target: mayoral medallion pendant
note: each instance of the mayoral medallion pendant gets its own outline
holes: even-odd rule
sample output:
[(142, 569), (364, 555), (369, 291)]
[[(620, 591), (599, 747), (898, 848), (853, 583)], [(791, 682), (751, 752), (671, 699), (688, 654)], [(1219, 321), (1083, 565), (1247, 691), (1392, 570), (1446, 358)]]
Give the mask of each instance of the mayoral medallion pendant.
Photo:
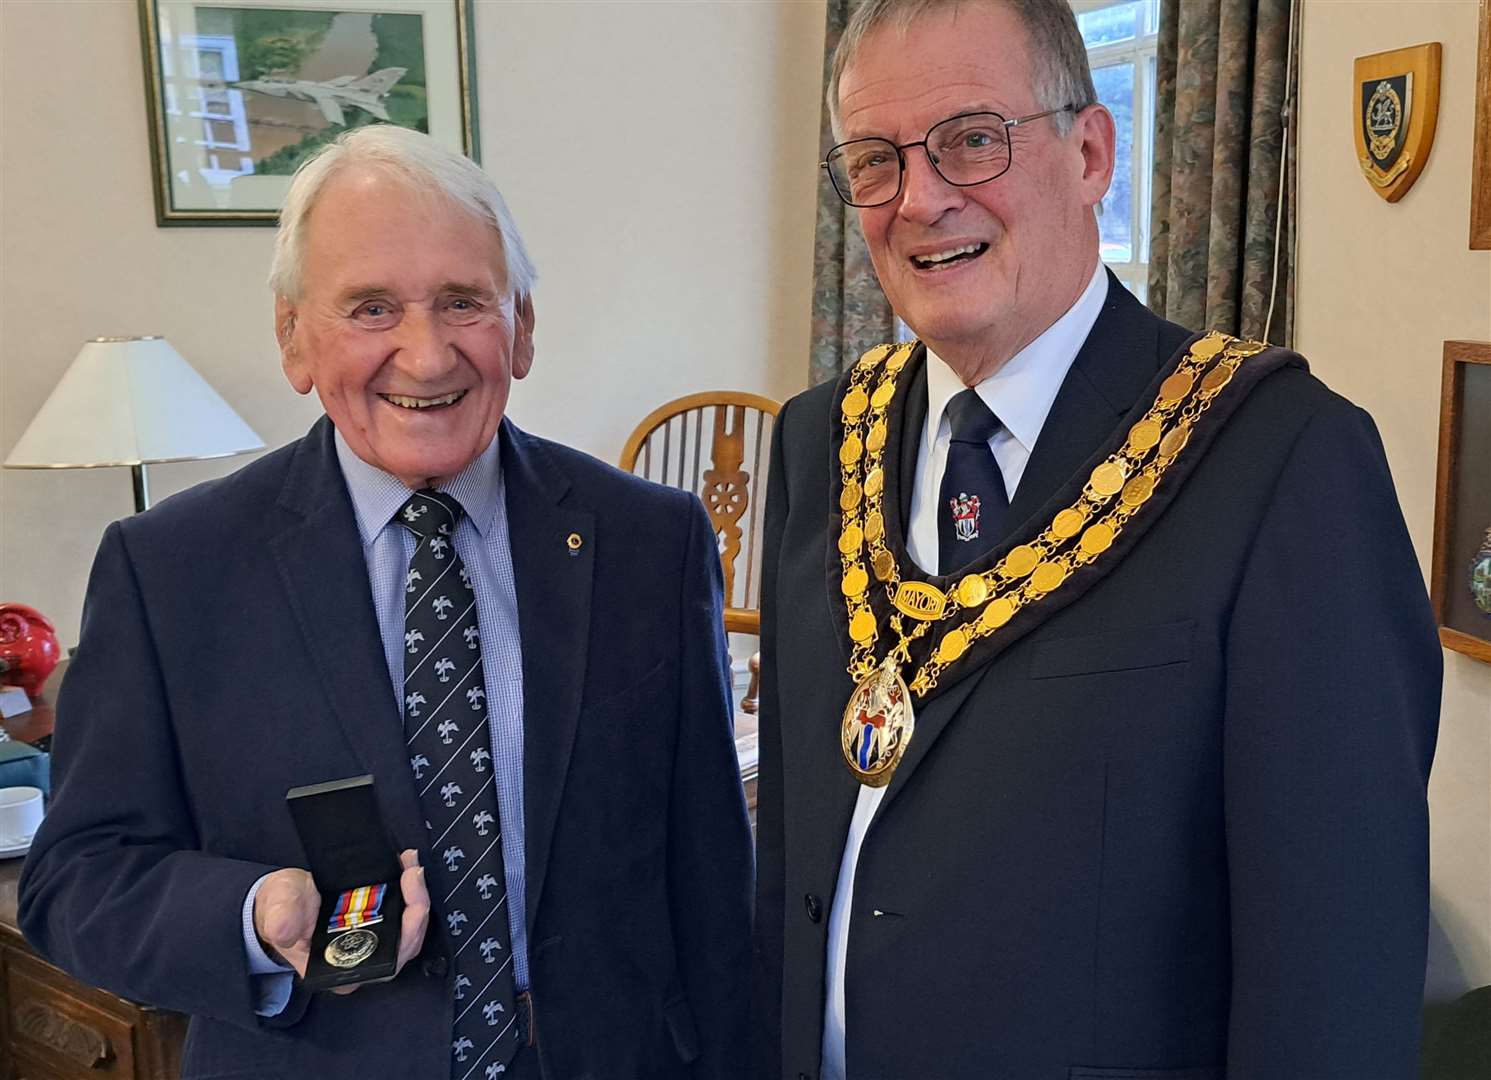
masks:
[(889, 783), (911, 739), (914, 728), (914, 713), (909, 692), (896, 663), (889, 659), (857, 685), (846, 706), (841, 729), (841, 746), (848, 767), (861, 784), (875, 788), (884, 787)]

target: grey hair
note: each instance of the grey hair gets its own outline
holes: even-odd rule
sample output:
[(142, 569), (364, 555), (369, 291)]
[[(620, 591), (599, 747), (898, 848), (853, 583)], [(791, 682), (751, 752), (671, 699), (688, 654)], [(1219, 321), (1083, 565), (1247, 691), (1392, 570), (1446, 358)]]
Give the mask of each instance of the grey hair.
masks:
[(293, 176), (280, 217), (268, 283), (277, 295), (297, 300), (302, 284), (301, 276), (307, 223), (316, 202), (329, 180), (342, 170), (355, 165), (368, 165), (389, 171), (417, 192), (443, 195), (495, 229), (501, 240), (508, 287), (514, 297), (530, 294), (536, 279), (535, 269), (503, 197), (493, 180), (473, 161), (420, 132), (390, 124), (369, 124), (346, 131), (301, 164)]
[[(1026, 30), (1033, 55), (1033, 92), (1038, 109), (1060, 109), (1070, 105), (1077, 112), (1098, 101), (1084, 45), (1068, 0), (996, 0), (1014, 12)], [(973, 0), (864, 0), (853, 12), (835, 50), (826, 99), (835, 136), (840, 132), (839, 91), (841, 77), (869, 35), (886, 26), (903, 34), (921, 18), (946, 10), (955, 11)], [(1051, 117), (1057, 131), (1064, 136), (1072, 130), (1073, 113), (1061, 113)]]

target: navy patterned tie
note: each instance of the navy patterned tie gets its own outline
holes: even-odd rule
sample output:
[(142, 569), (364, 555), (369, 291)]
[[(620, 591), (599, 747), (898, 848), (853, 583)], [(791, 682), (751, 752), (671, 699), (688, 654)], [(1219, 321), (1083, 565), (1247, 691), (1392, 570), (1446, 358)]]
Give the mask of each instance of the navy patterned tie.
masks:
[(1003, 477), (988, 441), (1003, 425), (972, 388), (960, 392), (949, 401), (946, 410), (951, 426), (951, 437), (938, 501), (939, 573), (951, 574), (991, 550), (1002, 535), (1009, 504)]
[(418, 537), (406, 576), (404, 727), (434, 863), (426, 870), (434, 908), (443, 915), (454, 972), (454, 1023), (452, 1035), (452, 1078), (488, 1080), (505, 1072), (518, 1044), (506, 883), (474, 590), (452, 540), (463, 510), (453, 496), (423, 489), (412, 496), (394, 519)]

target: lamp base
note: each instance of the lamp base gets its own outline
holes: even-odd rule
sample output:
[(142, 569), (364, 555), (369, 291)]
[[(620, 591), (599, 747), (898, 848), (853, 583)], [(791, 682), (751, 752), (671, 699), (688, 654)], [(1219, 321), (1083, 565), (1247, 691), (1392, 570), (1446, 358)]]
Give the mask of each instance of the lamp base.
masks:
[(131, 466), (135, 507), (137, 513), (143, 512), (149, 508), (149, 500), (148, 483), (145, 464)]

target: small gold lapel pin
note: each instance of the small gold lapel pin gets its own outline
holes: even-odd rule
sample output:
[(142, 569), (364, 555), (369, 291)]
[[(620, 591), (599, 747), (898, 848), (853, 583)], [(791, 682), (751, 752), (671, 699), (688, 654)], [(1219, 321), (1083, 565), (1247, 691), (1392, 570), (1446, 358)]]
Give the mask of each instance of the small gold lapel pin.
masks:
[(577, 557), (583, 544), (583, 538), (577, 533), (571, 532), (567, 538), (566, 543), (571, 557)]

